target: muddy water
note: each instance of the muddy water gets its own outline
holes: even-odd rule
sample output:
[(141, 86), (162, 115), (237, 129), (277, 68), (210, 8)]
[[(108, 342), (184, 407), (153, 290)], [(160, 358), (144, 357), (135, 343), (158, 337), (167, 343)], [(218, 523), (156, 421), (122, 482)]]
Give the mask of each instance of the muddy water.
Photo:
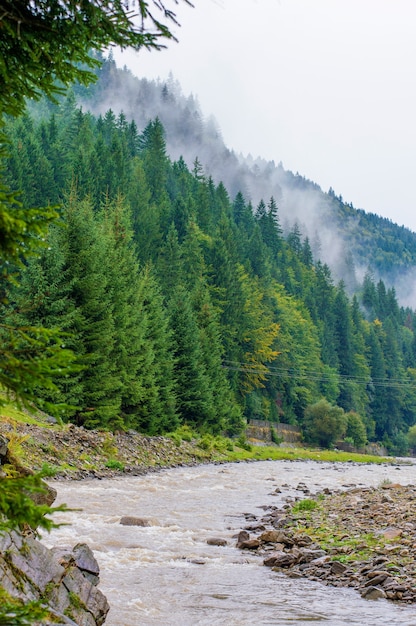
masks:
[[(56, 515), (56, 520), (70, 523), (44, 537), (46, 545), (89, 543), (101, 567), (101, 588), (112, 605), (106, 626), (252, 626), (323, 623), (327, 626), (416, 626), (416, 607), (394, 605), (384, 600), (365, 601), (353, 590), (332, 588), (308, 581), (290, 579), (263, 566), (260, 557), (236, 550), (234, 535), (247, 525), (245, 513), (261, 516), (263, 504), (279, 505), (287, 495), (298, 495), (294, 488), (303, 481), (313, 493), (325, 487), (340, 488), (351, 486), (378, 485), (384, 480), (409, 484), (416, 481), (416, 466), (371, 466), (280, 461), (180, 468), (146, 476), (54, 484), (58, 488), (59, 500), (80, 511)], [(122, 515), (140, 516), (149, 520), (150, 527), (121, 526), (119, 522)], [(229, 544), (225, 547), (209, 546), (206, 540), (211, 537), (225, 538)], [(282, 495), (274, 493), (277, 487), (282, 488)]]

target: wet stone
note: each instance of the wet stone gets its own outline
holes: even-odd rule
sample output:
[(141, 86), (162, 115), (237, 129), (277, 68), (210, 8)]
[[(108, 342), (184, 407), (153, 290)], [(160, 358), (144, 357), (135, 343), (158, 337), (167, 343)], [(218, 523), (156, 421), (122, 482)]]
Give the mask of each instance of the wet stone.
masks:
[(347, 566), (342, 563), (338, 561), (333, 561), (331, 564), (331, 572), (336, 575), (340, 575), (344, 573), (347, 569)]
[(373, 600), (387, 597), (385, 592), (381, 589), (377, 587), (371, 586), (367, 588), (361, 593), (362, 597), (369, 600)]
[(217, 546), (225, 546), (227, 545), (227, 541), (225, 539), (216, 537), (212, 537), (207, 539), (207, 543), (208, 545)]

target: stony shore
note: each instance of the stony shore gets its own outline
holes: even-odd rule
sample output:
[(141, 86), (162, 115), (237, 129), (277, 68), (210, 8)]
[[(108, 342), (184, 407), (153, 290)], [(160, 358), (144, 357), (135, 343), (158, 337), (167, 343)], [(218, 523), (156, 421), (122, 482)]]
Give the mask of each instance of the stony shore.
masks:
[(387, 483), (377, 488), (352, 488), (345, 491), (323, 492), (310, 497), (306, 485), (298, 484), (298, 490), (308, 497), (277, 507), (266, 508), (264, 515), (239, 534), (237, 546), (243, 550), (255, 550), (262, 556), (264, 564), (293, 578), (304, 577), (327, 585), (352, 587), (366, 599), (385, 598), (396, 602), (411, 603), (416, 602), (416, 487)]
[[(250, 522), (239, 538), (238, 545), (243, 550), (255, 550), (262, 556), (265, 565), (283, 572), (292, 577), (304, 577), (328, 585), (353, 587), (365, 598), (386, 598), (393, 601), (411, 603), (416, 601), (416, 487), (387, 483), (377, 488), (351, 488), (347, 490), (310, 494), (306, 484), (297, 485), (300, 500), (294, 501), (287, 497), (282, 505), (266, 508), (262, 516)], [(91, 431), (71, 425), (60, 427), (39, 426), (35, 424), (11, 423), (7, 421), (0, 422), (0, 434), (8, 438), (26, 466), (36, 470), (45, 463), (56, 469), (56, 480), (77, 480), (87, 478), (106, 478), (121, 474), (138, 475), (161, 468), (207, 463), (213, 460), (208, 452), (191, 442), (177, 442), (165, 437), (149, 437), (133, 432), (115, 434)]]
[(9, 449), (22, 465), (36, 471), (46, 464), (55, 472), (55, 480), (78, 480), (88, 478), (106, 478), (122, 474), (138, 475), (164, 467), (174, 467), (180, 465), (194, 465), (212, 460), (210, 453), (194, 443), (185, 441), (178, 442), (168, 437), (149, 437), (134, 431), (123, 433), (114, 433), (88, 430), (71, 424), (62, 426), (4, 421), (0, 421), (0, 434), (9, 439)]
[[(210, 455), (195, 443), (163, 437), (147, 437), (135, 432), (114, 434), (106, 432), (90, 431), (71, 425), (58, 426), (46, 416), (36, 425), (29, 415), (27, 422), (15, 420), (0, 416), (0, 465), (12, 465), (23, 475), (39, 470), (46, 465), (55, 472), (55, 480), (101, 479), (123, 474), (138, 475), (165, 467), (196, 464), (210, 461)], [(34, 530), (27, 527), (23, 532), (6, 533), (0, 536), (0, 602), (4, 598), (20, 607), (33, 600), (40, 601), (49, 614), (41, 624), (65, 624), (89, 626), (101, 626), (104, 622), (109, 609), (107, 599), (98, 588), (99, 576), (98, 564), (88, 546), (81, 544), (71, 547), (46, 548), (36, 537)], [(44, 494), (36, 494), (36, 501), (41, 504), (52, 504), (56, 496), (56, 490), (49, 483)], [(14, 619), (12, 613), (4, 618)]]

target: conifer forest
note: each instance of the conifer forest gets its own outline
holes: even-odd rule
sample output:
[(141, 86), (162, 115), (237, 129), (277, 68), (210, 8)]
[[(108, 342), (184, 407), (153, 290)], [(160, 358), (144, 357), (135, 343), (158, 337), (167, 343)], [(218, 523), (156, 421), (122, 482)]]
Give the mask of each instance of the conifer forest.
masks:
[[(132, 117), (109, 109), (96, 116), (78, 104), (81, 87), (54, 103), (43, 100), (19, 117), (7, 119), (5, 130), (9, 143), (3, 178), (9, 188), (22, 191), (19, 200), (27, 207), (48, 207), (58, 213), (38, 254), (14, 269), (19, 281), (8, 280), (3, 305), (3, 340), (8, 327), (46, 329), (51, 349), (57, 337), (68, 358), (63, 365), (56, 364), (53, 383), (36, 390), (43, 406), (57, 417), (89, 429), (136, 430), (151, 436), (170, 432), (182, 425), (213, 434), (238, 435), (250, 418), (299, 425), (306, 441), (324, 446), (343, 438), (360, 448), (367, 442), (382, 442), (393, 454), (404, 452), (408, 430), (416, 423), (416, 315), (412, 308), (400, 304), (395, 289), (369, 271), (352, 287), (324, 262), (308, 236), (298, 224), (283, 228), (278, 199), (271, 194), (253, 204), (242, 189), (232, 192), (229, 185), (206, 173), (198, 156), (190, 163), (167, 152), (165, 127), (159, 117), (148, 119), (141, 129)], [(21, 351), (35, 350), (33, 333), (21, 334)], [(346, 214), (354, 208), (342, 206)]]

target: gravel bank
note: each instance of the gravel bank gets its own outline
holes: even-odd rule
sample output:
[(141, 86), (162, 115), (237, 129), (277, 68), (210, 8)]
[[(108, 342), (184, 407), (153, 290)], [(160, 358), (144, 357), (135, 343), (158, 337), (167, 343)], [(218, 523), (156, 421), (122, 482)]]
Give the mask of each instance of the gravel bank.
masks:
[(192, 442), (182, 441), (178, 443), (167, 437), (148, 437), (134, 431), (123, 433), (114, 433), (88, 430), (71, 424), (60, 426), (25, 424), (20, 422), (0, 421), (0, 434), (8, 439), (11, 454), (17, 458), (20, 464), (37, 471), (46, 463), (55, 470), (55, 479), (79, 480), (85, 478), (103, 478), (123, 474), (142, 474), (163, 467), (172, 467), (180, 465), (192, 465), (213, 460), (210, 454)]
[(353, 587), (364, 597), (370, 599), (384, 598), (397, 602), (416, 603), (416, 487), (412, 485), (404, 486), (387, 482), (379, 487), (357, 488), (332, 492), (327, 490), (314, 496), (278, 507), (270, 507), (262, 517), (240, 534), (237, 545), (242, 549), (257, 550), (263, 557), (265, 565), (284, 572), (291, 577), (304, 577), (327, 585)]

